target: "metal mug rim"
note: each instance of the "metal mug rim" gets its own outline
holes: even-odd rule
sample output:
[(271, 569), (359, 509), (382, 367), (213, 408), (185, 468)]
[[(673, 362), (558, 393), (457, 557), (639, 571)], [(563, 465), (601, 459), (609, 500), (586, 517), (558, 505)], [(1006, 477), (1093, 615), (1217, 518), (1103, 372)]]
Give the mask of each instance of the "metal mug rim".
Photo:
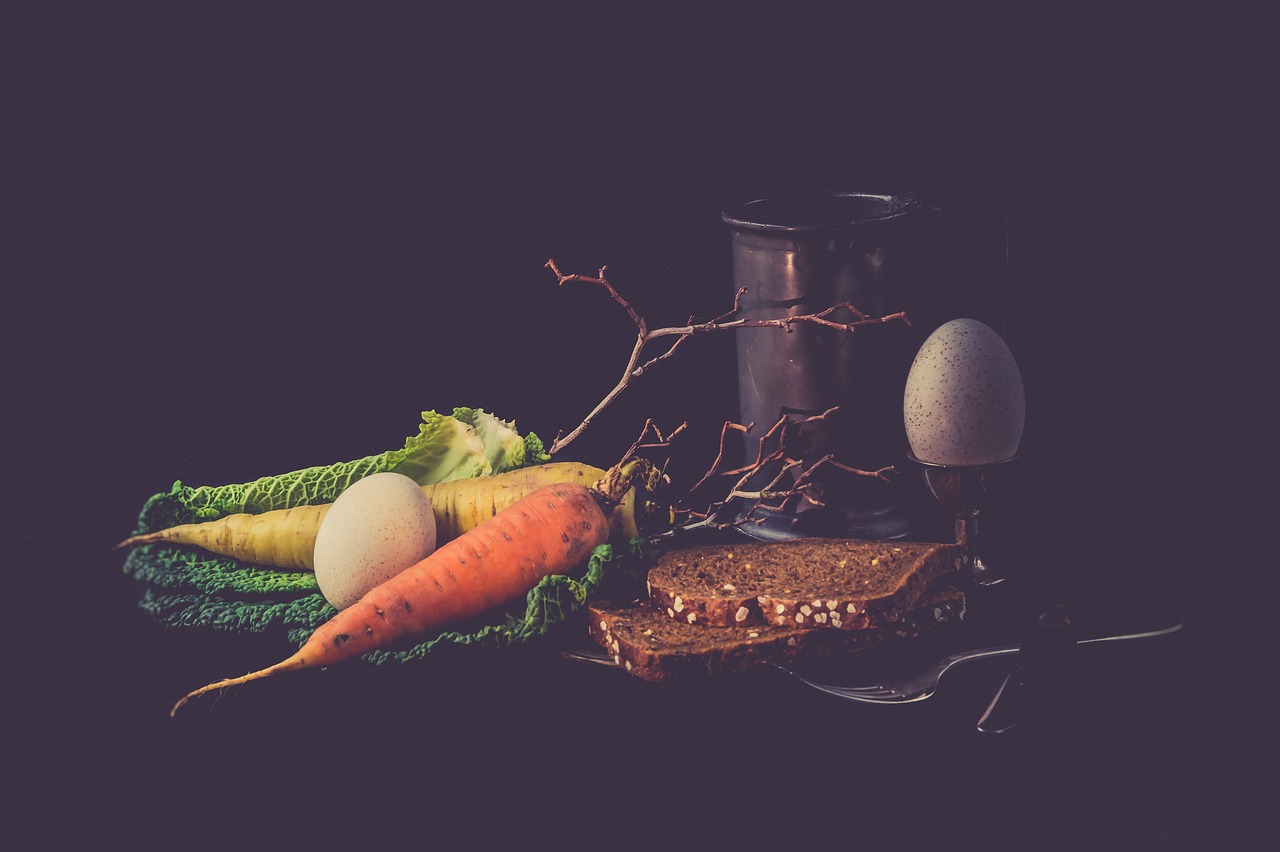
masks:
[[(757, 198), (727, 207), (721, 213), (722, 220), (731, 226), (753, 230), (786, 233), (797, 233), (843, 229), (866, 223), (887, 221), (926, 208), (914, 193), (889, 194), (835, 190), (789, 193)], [(827, 199), (871, 199), (885, 203), (889, 210), (879, 215), (857, 215), (846, 217), (827, 217), (819, 221), (809, 222), (765, 221), (765, 217), (751, 217), (751, 206), (783, 203), (794, 204)]]

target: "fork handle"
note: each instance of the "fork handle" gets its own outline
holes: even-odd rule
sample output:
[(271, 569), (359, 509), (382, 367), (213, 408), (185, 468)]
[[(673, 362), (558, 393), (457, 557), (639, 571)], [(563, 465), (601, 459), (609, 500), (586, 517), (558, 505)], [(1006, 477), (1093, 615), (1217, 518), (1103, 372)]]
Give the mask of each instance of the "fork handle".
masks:
[(1070, 654), (1077, 646), (1067, 608), (1061, 604), (1053, 604), (1040, 615), (1036, 632), (1021, 648), (1002, 684), (998, 689), (977, 724), (978, 730), (988, 733), (1004, 732), (1016, 726), (1044, 701), (1050, 685), (1064, 666)]
[[(939, 664), (942, 671), (960, 663), (976, 660), (1006, 656), (1017, 653), (1020, 649), (1020, 645), (1010, 644), (960, 652), (945, 658)], [(1104, 642), (1156, 637), (1171, 634), (1179, 630), (1184, 626), (1180, 620), (1162, 626), (1144, 630), (1120, 634), (1111, 634), (1077, 639), (1074, 644), (1083, 645)]]
[(994, 658), (1016, 654), (1019, 650), (1019, 646), (1014, 644), (970, 650), (956, 653), (945, 658), (938, 664), (940, 675), (955, 665), (976, 660)]
[[(860, 687), (840, 686), (812, 681), (786, 667), (775, 663), (775, 667), (787, 673), (814, 689), (849, 700), (876, 703), (909, 703), (925, 699), (933, 693), (931, 688), (904, 696), (888, 697), (877, 697)], [(953, 666), (975, 660), (990, 659), (1017, 654), (1021, 646), (1013, 644), (964, 651), (947, 657), (936, 663), (937, 674), (935, 682)], [(1089, 637), (1076, 640), (1074, 644), (1079, 645), (1101, 642), (1145, 638), (1170, 634), (1180, 630), (1183, 625), (1180, 620), (1160, 627), (1135, 632)]]

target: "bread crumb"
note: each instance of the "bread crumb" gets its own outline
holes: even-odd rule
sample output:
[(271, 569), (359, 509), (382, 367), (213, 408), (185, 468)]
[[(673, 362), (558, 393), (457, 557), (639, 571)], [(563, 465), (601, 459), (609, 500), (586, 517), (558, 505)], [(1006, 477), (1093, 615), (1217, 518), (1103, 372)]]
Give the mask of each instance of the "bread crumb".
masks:
[(608, 626), (606, 621), (602, 620), (599, 625), (601, 631), (608, 631)]
[(775, 620), (776, 625), (781, 625), (785, 624), (786, 619), (783, 615), (778, 615)]
[(837, 564), (837, 568), (843, 569), (847, 567), (848, 561), (847, 559), (841, 559)]
[(795, 622), (802, 624), (805, 618), (805, 614), (801, 612), (797, 612), (795, 616)]
[(654, 633), (653, 632), (652, 628), (647, 628), (642, 634), (646, 636), (650, 636)]
[(833, 611), (837, 608), (838, 604), (837, 600), (830, 600), (826, 602), (826, 608)]
[(812, 606), (816, 609), (822, 606), (822, 600), (812, 600)]
[(752, 631), (747, 634), (748, 638), (757, 638), (759, 637), (759, 633), (755, 631)]
[(692, 611), (688, 614), (687, 619), (690, 624), (694, 623), (696, 619), (696, 613)]
[(847, 605), (846, 609), (849, 614), (856, 614), (857, 610), (856, 603), (851, 602)]
[(781, 615), (785, 612), (786, 607), (780, 603), (775, 606), (775, 612)]
[(680, 596), (676, 596), (674, 602), (674, 611), (678, 613), (682, 611), (684, 607), (683, 601)]
[(810, 606), (806, 604), (801, 606), (800, 612), (803, 616), (807, 616), (811, 614), (813, 610)]
[(814, 618), (817, 623), (824, 624), (827, 622), (827, 614), (824, 612), (819, 612), (814, 615)]
[(669, 617), (670, 617), (674, 618), (676, 614), (674, 610), (668, 606), (667, 610)]
[(879, 558), (877, 557), (873, 557), (870, 564), (873, 566), (875, 566), (879, 565)]
[(749, 616), (749, 610), (744, 606), (740, 606), (736, 612), (734, 617), (736, 622), (742, 622)]
[(736, 591), (736, 587), (730, 583), (725, 583), (722, 587), (723, 590), (733, 592), (731, 591)]
[(842, 622), (838, 612), (833, 612), (831, 615), (831, 622), (834, 627), (841, 628)]
[(630, 660), (625, 661), (625, 668), (628, 672), (632, 670), (633, 666)]

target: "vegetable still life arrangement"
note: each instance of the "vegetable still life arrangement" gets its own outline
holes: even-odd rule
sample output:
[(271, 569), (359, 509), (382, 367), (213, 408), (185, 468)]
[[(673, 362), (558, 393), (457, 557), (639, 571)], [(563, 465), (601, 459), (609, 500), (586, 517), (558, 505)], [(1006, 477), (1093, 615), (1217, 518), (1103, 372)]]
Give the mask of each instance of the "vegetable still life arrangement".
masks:
[(622, 498), (618, 487), (630, 488), (624, 476), (606, 476), (593, 488), (566, 481), (543, 486), (369, 590), (353, 604), (342, 609), (313, 632), (300, 649), (285, 660), (255, 672), (215, 682), (191, 692), (174, 706), (174, 712), (190, 699), (211, 691), (293, 670), (325, 666), (383, 648), (407, 636), (419, 636), (482, 613), (525, 592), (547, 576), (566, 574), (588, 559), (595, 549), (607, 543), (610, 527), (605, 512)]
[[(854, 476), (887, 479), (894, 470), (861, 471), (828, 456), (811, 463), (791, 457), (788, 435), (830, 415), (784, 416), (761, 437), (758, 457), (742, 466), (723, 471), (726, 435), (753, 431), (755, 424), (724, 423), (719, 452), (705, 475), (678, 501), (666, 493), (671, 483), (663, 468), (642, 455), (668, 447), (686, 424), (665, 435), (650, 420), (622, 459), (606, 468), (557, 458), (613, 400), (693, 335), (753, 327), (774, 327), (787, 334), (795, 324), (816, 324), (847, 333), (896, 321), (907, 323), (905, 312), (873, 318), (844, 303), (816, 313), (762, 321), (739, 317), (742, 289), (729, 312), (711, 321), (653, 330), (610, 283), (603, 268), (595, 277), (564, 274), (548, 260), (559, 284), (585, 283), (604, 288), (637, 325), (636, 343), (620, 380), (576, 427), (550, 444), (479, 407), (423, 412), (419, 429), (399, 450), (218, 487), (175, 485), (145, 501), (134, 532), (116, 546), (127, 551), (123, 570), (140, 585), (140, 607), (164, 626), (281, 635), (294, 650), (263, 669), (200, 686), (177, 701), (170, 714), (205, 693), (277, 675), (359, 659), (369, 664), (407, 663), (461, 648), (493, 650), (542, 638), (600, 597), (609, 577), (620, 576), (643, 588), (650, 561), (645, 544), (677, 542), (682, 530), (733, 526), (721, 510), (732, 500), (769, 504), (822, 499), (808, 488), (814, 469), (831, 465)], [(915, 611), (929, 599), (917, 564), (901, 559), (903, 575), (886, 584), (910, 592), (894, 597), (895, 612)], [(719, 498), (694, 505), (693, 495), (725, 479), (733, 482)], [(767, 463), (778, 470), (764, 486), (743, 487)], [(846, 568), (829, 542), (817, 550)], [(646, 359), (645, 350), (659, 340), (670, 345)], [(887, 627), (883, 618), (864, 620), (866, 626)]]

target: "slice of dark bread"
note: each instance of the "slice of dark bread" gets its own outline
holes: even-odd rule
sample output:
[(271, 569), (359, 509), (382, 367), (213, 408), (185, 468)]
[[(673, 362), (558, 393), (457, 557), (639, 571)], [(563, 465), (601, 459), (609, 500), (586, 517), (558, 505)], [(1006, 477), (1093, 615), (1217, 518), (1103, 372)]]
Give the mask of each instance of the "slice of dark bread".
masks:
[(648, 591), (653, 602), (667, 617), (689, 624), (720, 626), (780, 625), (857, 630), (896, 622), (916, 606), (922, 595), (954, 569), (959, 547), (954, 544), (821, 538), (705, 545), (667, 551), (648, 573)]
[(621, 667), (634, 676), (653, 682), (696, 680), (738, 673), (757, 666), (775, 663), (786, 665), (803, 659), (849, 653), (900, 639), (916, 637), (940, 626), (962, 622), (966, 611), (963, 593), (946, 583), (918, 599), (916, 607), (894, 623), (858, 630), (820, 630), (794, 625), (717, 626), (692, 624), (672, 618), (645, 598), (620, 603), (599, 601), (588, 604), (590, 636)]

